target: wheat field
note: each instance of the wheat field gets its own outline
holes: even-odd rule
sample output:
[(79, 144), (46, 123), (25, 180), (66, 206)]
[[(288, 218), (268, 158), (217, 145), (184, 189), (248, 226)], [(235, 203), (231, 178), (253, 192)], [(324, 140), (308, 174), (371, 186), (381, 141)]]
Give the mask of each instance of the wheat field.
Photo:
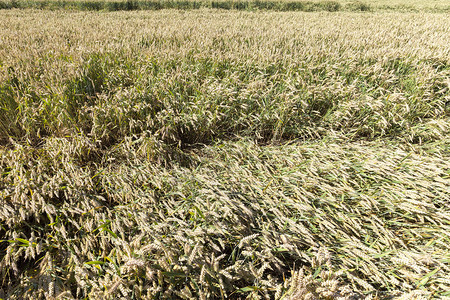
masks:
[(391, 8), (384, 7), (384, 0), (370, 2), (370, 11), (351, 11), (349, 2), (337, 1), (342, 9), (330, 12), (322, 1), (317, 12), (205, 8), (119, 11), (71, 9), (0, 8), (0, 299), (445, 299), (450, 297), (450, 23), (445, 1), (390, 2)]

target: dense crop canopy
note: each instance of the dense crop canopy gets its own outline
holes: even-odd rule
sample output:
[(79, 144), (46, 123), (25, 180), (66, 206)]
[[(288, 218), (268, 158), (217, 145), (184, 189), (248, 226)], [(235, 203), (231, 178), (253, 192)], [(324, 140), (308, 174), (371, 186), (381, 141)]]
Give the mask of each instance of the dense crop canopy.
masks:
[(250, 12), (201, 9), (121, 12), (94, 12), (23, 10), (1, 10), (0, 20), (0, 298), (18, 299), (119, 298), (141, 299), (196, 298), (356, 299), (366, 297), (444, 297), (450, 289), (450, 210), (450, 47), (450, 21), (444, 13), (403, 12)]

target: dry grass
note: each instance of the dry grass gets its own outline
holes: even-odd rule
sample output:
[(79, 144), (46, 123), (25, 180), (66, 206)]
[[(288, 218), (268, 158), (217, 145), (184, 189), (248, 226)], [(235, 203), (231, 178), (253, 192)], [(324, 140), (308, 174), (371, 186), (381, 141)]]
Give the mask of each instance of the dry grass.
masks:
[(450, 22), (445, 14), (400, 12), (338, 13), (186, 11), (130, 12), (77, 12), (22, 10), (2, 10), (0, 16), (0, 298), (17, 299), (118, 299), (218, 298), (333, 299), (446, 297), (450, 288), (450, 210), (450, 111), (449, 100)]

